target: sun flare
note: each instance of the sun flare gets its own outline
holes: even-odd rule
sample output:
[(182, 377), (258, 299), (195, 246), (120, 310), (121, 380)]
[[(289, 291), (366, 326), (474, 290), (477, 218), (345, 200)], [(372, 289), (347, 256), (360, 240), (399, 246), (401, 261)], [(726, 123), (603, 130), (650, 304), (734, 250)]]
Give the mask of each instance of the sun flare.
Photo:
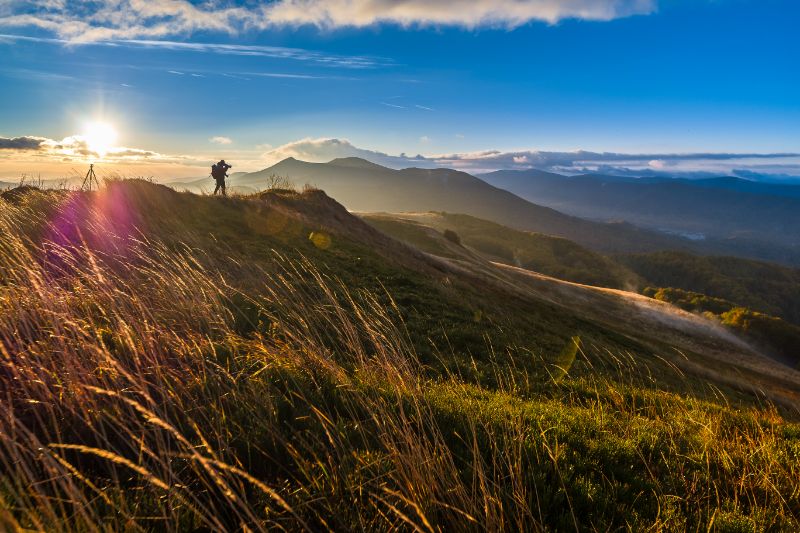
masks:
[(82, 136), (85, 140), (89, 150), (95, 153), (100, 157), (104, 157), (116, 143), (117, 139), (117, 131), (110, 123), (97, 121), (87, 123), (84, 129)]

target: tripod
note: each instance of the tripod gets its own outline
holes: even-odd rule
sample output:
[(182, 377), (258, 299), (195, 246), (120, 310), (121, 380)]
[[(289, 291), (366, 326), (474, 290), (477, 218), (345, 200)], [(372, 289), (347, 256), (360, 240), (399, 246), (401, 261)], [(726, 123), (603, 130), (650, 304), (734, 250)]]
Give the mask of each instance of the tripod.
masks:
[(90, 164), (90, 167), (82, 183), (81, 190), (86, 190), (91, 191), (93, 183), (96, 185), (97, 190), (99, 190), (100, 186), (98, 178), (97, 178), (93, 168), (93, 164)]

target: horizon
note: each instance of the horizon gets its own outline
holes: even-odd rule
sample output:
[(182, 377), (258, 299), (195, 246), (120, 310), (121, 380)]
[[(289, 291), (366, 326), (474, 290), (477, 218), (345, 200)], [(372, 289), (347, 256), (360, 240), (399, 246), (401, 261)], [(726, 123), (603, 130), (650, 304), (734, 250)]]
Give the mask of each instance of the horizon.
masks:
[(318, 163), (341, 157), (359, 157), (392, 168), (452, 168), (475, 174), (497, 170), (535, 169), (568, 175), (590, 173), (640, 177), (655, 176), (690, 178), (729, 176), (758, 181), (800, 183), (800, 113), (795, 90), (800, 74), (790, 66), (798, 51), (791, 22), (800, 7), (787, 1), (756, 2), (751, 0), (717, 2), (584, 0), (567, 5), (545, 1), (462, 4), (438, 2), (425, 11), (417, 0), (406, 0), (387, 12), (372, 0), (350, 3), (309, 1), (279, 0), (261, 3), (136, 2), (107, 0), (77, 7), (69, 3), (12, 2), (0, 8), (1, 97), (14, 105), (0, 107), (0, 180), (16, 181), (24, 174), (53, 179), (82, 174), (91, 161), (118, 174), (152, 176), (161, 181), (205, 176), (209, 164), (222, 156), (234, 164), (234, 171), (258, 171), (289, 157)]

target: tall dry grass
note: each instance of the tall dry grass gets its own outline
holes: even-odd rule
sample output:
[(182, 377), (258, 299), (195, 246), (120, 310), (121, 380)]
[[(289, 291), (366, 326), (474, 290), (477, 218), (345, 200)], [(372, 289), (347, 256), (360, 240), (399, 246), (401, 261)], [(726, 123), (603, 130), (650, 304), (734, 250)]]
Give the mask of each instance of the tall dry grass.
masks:
[[(495, 389), (489, 390), (454, 375), (432, 377), (420, 364), (396, 306), (380, 304), (375, 295), (345, 286), (308, 262), (276, 257), (279, 269), (249, 274), (263, 281), (259, 292), (243, 294), (229, 284), (219, 260), (184, 246), (168, 245), (117, 223), (90, 194), (81, 196), (86, 213), (68, 228), (54, 225), (52, 216), (76, 195), (32, 197), (0, 212), (0, 493), (3, 525), (48, 531), (187, 530), (521, 530), (617, 528), (665, 530), (743, 526), (785, 528), (798, 522), (799, 445), (785, 442), (787, 423), (770, 406), (742, 415), (722, 407), (656, 391), (632, 354), (607, 353), (591, 361), (575, 340), (552, 368), (548, 392), (539, 398), (513, 369), (498, 364)], [(621, 494), (615, 478), (626, 479), (626, 459), (646, 486), (621, 520), (612, 500)], [(570, 377), (578, 362), (598, 371)]]
[[(107, 234), (114, 225), (100, 210), (90, 209), (79, 232), (50, 227), (39, 209), (7, 206), (0, 216), (0, 353), (3, 359), (0, 399), (0, 493), (8, 522), (39, 530), (180, 529), (205, 527), (213, 530), (295, 528), (432, 529), (439, 523), (485, 524), (501, 511), (491, 508), (491, 486), (484, 474), (465, 484), (421, 392), (422, 380), (412, 348), (394, 310), (382, 308), (371, 294), (351, 292), (317, 271), (311, 263), (283, 261), (284, 268), (267, 279), (259, 303), (245, 294), (238, 300), (260, 306), (259, 314), (272, 322), (268, 334), (243, 337), (234, 332), (236, 292), (220, 273), (212, 272), (187, 248), (176, 250), (138, 235)], [(286, 427), (277, 409), (303, 413), (288, 422), (302, 427)], [(41, 244), (32, 241), (31, 233), (51, 237)]]

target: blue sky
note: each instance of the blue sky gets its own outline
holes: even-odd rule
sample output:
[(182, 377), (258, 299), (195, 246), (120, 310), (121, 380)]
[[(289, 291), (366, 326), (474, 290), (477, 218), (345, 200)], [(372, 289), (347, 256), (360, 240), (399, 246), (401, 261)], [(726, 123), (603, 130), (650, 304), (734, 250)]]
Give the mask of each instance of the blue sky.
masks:
[[(52, 176), (90, 160), (103, 160), (129, 173), (173, 177), (204, 174), (208, 161), (223, 156), (244, 170), (260, 169), (288, 154), (318, 161), (341, 155), (361, 155), (393, 166), (448, 165), (471, 170), (536, 167), (565, 172), (604, 171), (617, 173), (695, 175), (734, 173), (776, 179), (800, 175), (800, 45), (796, 36), (800, 5), (790, 0), (452, 0), (277, 0), (273, 2), (190, 2), (183, 0), (12, 1), (0, 4), (0, 178), (36, 171)], [(117, 133), (113, 146), (100, 155), (86, 131), (92, 121), (110, 123)]]

